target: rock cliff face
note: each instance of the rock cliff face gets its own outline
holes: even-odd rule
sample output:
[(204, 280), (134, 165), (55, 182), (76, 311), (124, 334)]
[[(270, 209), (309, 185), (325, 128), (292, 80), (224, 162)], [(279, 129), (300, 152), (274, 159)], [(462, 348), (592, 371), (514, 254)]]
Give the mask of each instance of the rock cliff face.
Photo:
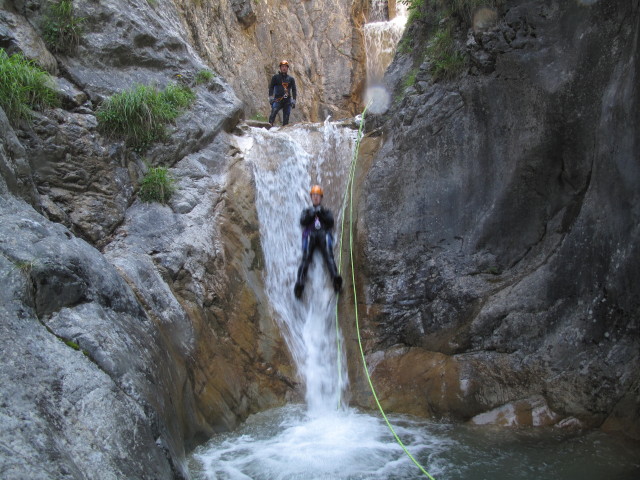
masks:
[(365, 80), (364, 45), (361, 29), (368, 2), (361, 0), (262, 0), (257, 2), (252, 0), (215, 1), (205, 0), (198, 2), (182, 1), (179, 5), (185, 28), (202, 57), (229, 81), (236, 94), (247, 106), (247, 116), (262, 115), (268, 117), (268, 83), (277, 70), (279, 61), (284, 58), (291, 63), (290, 74), (295, 77), (298, 90), (298, 103), (291, 116), (292, 121), (308, 120), (323, 121), (330, 115), (335, 119), (354, 115), (359, 108)]
[[(0, 110), (0, 418), (0, 470), (5, 479), (189, 478), (184, 451), (216, 431), (232, 428), (250, 413), (281, 404), (297, 392), (290, 357), (269, 312), (262, 282), (263, 261), (254, 202), (254, 178), (236, 146), (239, 120), (266, 111), (266, 85), (281, 57), (289, 59), (301, 93), (293, 121), (352, 115), (358, 108), (365, 77), (360, 25), (369, 6), (366, 0), (138, 2), (121, 0), (75, 1), (76, 14), (85, 18), (84, 33), (75, 53), (51, 55), (40, 38), (44, 1), (3, 0), (0, 4), (0, 48), (27, 55), (56, 77), (63, 107), (37, 114), (28, 126), (11, 125)], [(456, 81), (434, 83), (422, 50), (434, 25), (419, 19), (411, 28), (413, 55), (399, 55), (386, 76), (397, 101), (386, 115), (371, 119), (361, 163), (358, 232), (359, 275), (369, 355), (383, 402), (395, 411), (498, 423), (511, 411), (522, 424), (581, 423), (638, 434), (639, 403), (638, 126), (638, 1), (533, 2), (503, 1), (496, 26), (468, 35), (468, 24), (458, 24), (456, 36), (474, 64)], [(171, 128), (170, 137), (140, 156), (99, 131), (94, 110), (105, 97), (139, 83), (163, 86), (180, 78), (190, 81), (199, 70), (211, 69), (217, 76), (194, 88), (197, 103)], [(135, 192), (147, 165), (168, 165), (179, 189), (168, 205), (140, 203)], [(354, 400), (365, 406), (369, 400), (355, 358), (351, 364)], [(416, 78), (415, 84), (404, 91), (405, 78)]]
[[(425, 40), (438, 27), (425, 16), (405, 32), (414, 54), (398, 54), (385, 79), (397, 98), (387, 115), (370, 119), (371, 141), (381, 142), (380, 151), (363, 166), (359, 212), (359, 261), (368, 349), (385, 404), (397, 410), (468, 420), (481, 413), (501, 409), (515, 405), (546, 414), (519, 418), (526, 425), (564, 421), (621, 430), (640, 438), (640, 329), (639, 184), (639, 54), (640, 12), (637, 0), (608, 2), (505, 1), (499, 9), (495, 26), (474, 32), (468, 23), (457, 22), (454, 36), (472, 61), (457, 80), (433, 82), (429, 57), (420, 56)], [(361, 402), (368, 403), (364, 386), (358, 382), (354, 390)], [(416, 83), (407, 87), (404, 79), (412, 75)], [(491, 414), (475, 420), (484, 423)]]
[[(254, 22), (245, 7), (257, 8), (257, 21), (266, 25), (266, 14), (288, 18), (296, 30), (287, 36), (288, 44), (316, 48), (314, 27), (326, 34), (322, 41), (333, 42), (350, 52), (355, 35), (346, 1), (333, 6), (345, 15), (344, 24), (329, 23), (309, 1), (296, 17), (297, 3), (236, 2), (180, 4), (169, 2), (74, 2), (75, 15), (85, 18), (82, 39), (73, 53), (52, 55), (40, 39), (45, 2), (3, 1), (0, 13), (0, 47), (11, 53), (21, 52), (56, 76), (63, 107), (36, 114), (28, 124), (12, 125), (0, 110), (0, 276), (3, 280), (0, 401), (2, 418), (0, 466), (3, 478), (189, 478), (184, 451), (217, 431), (230, 429), (251, 413), (284, 403), (295, 391), (295, 376), (288, 353), (266, 303), (262, 281), (263, 262), (254, 202), (253, 172), (238, 155), (234, 131), (242, 117), (255, 110), (252, 91), (266, 96), (266, 74), (281, 53), (256, 69), (258, 56), (249, 56), (247, 30)], [(154, 145), (141, 157), (117, 139), (104, 137), (98, 126), (94, 110), (105, 97), (139, 84), (164, 86), (177, 80), (192, 84), (197, 102), (171, 129), (169, 139)], [(354, 61), (351, 53), (325, 60), (348, 80), (334, 87), (322, 86), (323, 74), (299, 74), (303, 98), (297, 119), (318, 117), (319, 111), (348, 112)], [(168, 166), (178, 188), (169, 205), (142, 204), (135, 195), (147, 164)], [(232, 45), (194, 37), (202, 11), (218, 10), (207, 26), (237, 47), (235, 56), (209, 66), (209, 52)], [(300, 55), (300, 65), (321, 66), (329, 45)], [(233, 75), (244, 104), (220, 75), (226, 64)], [(192, 80), (204, 68), (215, 72), (214, 78), (196, 87)], [(307, 37), (298, 36), (297, 18), (307, 18)], [(294, 67), (299, 49), (287, 49)], [(307, 8), (325, 27), (303, 15)]]

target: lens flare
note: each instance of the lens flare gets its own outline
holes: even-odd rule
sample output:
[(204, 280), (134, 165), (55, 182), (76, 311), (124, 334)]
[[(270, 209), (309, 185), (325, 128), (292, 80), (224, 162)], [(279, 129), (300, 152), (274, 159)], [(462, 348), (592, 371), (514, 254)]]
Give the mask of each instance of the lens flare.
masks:
[(372, 86), (367, 89), (365, 95), (365, 104), (370, 106), (368, 108), (369, 112), (376, 114), (381, 114), (386, 112), (389, 106), (390, 102), (390, 95), (384, 87), (380, 86)]

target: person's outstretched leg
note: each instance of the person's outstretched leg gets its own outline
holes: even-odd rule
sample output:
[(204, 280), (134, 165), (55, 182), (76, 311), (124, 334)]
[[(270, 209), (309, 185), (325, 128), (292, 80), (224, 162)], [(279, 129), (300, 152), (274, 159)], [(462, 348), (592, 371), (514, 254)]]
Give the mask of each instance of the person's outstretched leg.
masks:
[(321, 245), (321, 251), (330, 274), (333, 282), (334, 292), (339, 292), (342, 286), (342, 277), (338, 274), (336, 265), (333, 254), (333, 238), (331, 233), (327, 232), (323, 239), (323, 245)]
[(303, 291), (307, 273), (313, 254), (316, 244), (314, 234), (304, 234), (302, 242), (302, 259), (298, 270), (296, 282), (294, 288), (294, 294), (296, 298), (300, 298)]

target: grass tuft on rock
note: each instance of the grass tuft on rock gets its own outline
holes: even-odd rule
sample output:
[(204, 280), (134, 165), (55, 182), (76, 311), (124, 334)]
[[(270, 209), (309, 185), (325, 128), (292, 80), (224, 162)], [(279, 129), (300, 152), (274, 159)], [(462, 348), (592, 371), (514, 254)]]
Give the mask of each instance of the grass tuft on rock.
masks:
[(45, 11), (42, 25), (43, 33), (43, 38), (48, 48), (55, 52), (61, 52), (70, 53), (77, 47), (80, 42), (83, 31), (84, 18), (75, 16), (72, 0), (61, 0), (56, 2), (50, 2), (48, 7)]
[(105, 100), (96, 112), (100, 127), (107, 133), (123, 137), (127, 145), (138, 151), (142, 151), (149, 147), (153, 142), (166, 138), (166, 126), (172, 122), (194, 103), (195, 94), (188, 86), (171, 84), (161, 91), (153, 86), (137, 85), (130, 90), (124, 91)]
[(198, 85), (205, 84), (209, 82), (214, 78), (215, 74), (209, 70), (201, 70), (199, 71), (198, 71), (195, 77), (195, 81), (196, 85)]
[(427, 49), (427, 54), (431, 60), (431, 73), (434, 81), (443, 80), (449, 80), (455, 78), (463, 71), (467, 64), (465, 55), (457, 49), (451, 30), (451, 26), (445, 25), (436, 31)]
[(53, 78), (30, 60), (26, 59), (22, 54), (16, 54), (9, 56), (4, 49), (0, 49), (0, 106), (5, 112), (10, 122), (14, 123), (31, 118), (32, 110), (42, 110), (48, 107), (54, 107), (59, 105), (60, 101)]
[(168, 168), (160, 166), (158, 167), (150, 167), (142, 180), (140, 184), (139, 198), (145, 202), (157, 202), (166, 204), (175, 190), (173, 178), (169, 175)]

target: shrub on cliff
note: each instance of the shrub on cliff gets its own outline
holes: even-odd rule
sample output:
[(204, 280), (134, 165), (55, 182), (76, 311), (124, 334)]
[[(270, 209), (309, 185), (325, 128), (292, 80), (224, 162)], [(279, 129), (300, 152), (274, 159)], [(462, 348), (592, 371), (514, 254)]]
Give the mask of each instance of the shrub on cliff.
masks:
[(116, 94), (104, 101), (97, 111), (96, 115), (101, 129), (107, 133), (123, 137), (127, 145), (139, 151), (146, 149), (152, 143), (166, 137), (166, 125), (172, 122), (187, 108), (195, 101), (195, 94), (187, 87), (183, 85), (170, 85), (161, 91), (154, 87), (142, 85), (137, 85), (132, 89)]
[(57, 2), (51, 2), (45, 12), (42, 25), (43, 33), (43, 38), (48, 47), (55, 52), (72, 52), (79, 43), (83, 30), (84, 17), (75, 17), (72, 0), (61, 0)]
[(33, 62), (27, 59), (21, 54), (8, 55), (4, 49), (0, 49), (0, 106), (5, 112), (9, 120), (13, 123), (30, 118), (32, 110), (41, 110), (45, 108), (59, 105), (60, 101), (52, 77), (40, 68)]

